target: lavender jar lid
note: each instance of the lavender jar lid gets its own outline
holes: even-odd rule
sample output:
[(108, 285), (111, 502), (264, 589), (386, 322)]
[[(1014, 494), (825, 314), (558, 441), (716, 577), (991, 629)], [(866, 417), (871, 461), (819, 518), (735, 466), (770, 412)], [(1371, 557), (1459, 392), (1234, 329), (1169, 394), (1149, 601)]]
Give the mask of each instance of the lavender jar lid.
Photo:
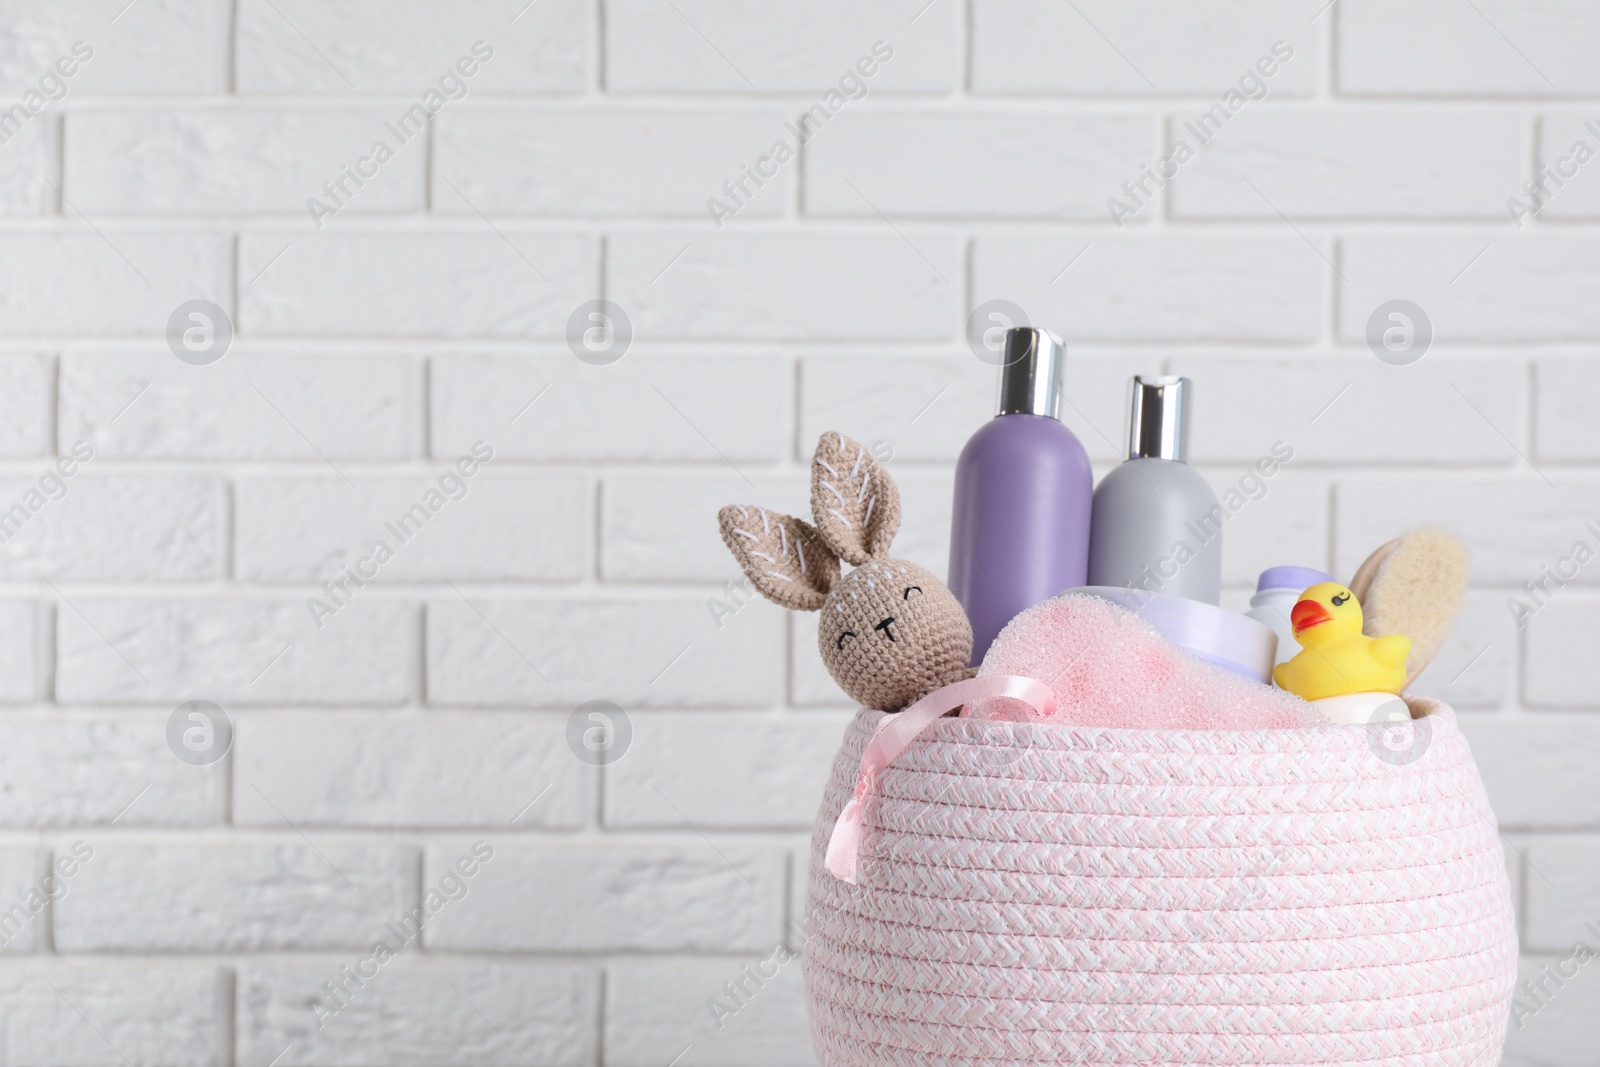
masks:
[(1096, 596), (1125, 608), (1147, 621), (1166, 639), (1187, 652), (1257, 683), (1269, 684), (1279, 639), (1271, 628), (1252, 618), (1203, 602), (1126, 587), (1084, 586), (1070, 591)]
[(1275, 566), (1262, 571), (1257, 584), (1257, 591), (1262, 592), (1271, 589), (1281, 589), (1292, 590), (1298, 593), (1318, 583), (1334, 581), (1331, 575), (1314, 568), (1299, 566)]

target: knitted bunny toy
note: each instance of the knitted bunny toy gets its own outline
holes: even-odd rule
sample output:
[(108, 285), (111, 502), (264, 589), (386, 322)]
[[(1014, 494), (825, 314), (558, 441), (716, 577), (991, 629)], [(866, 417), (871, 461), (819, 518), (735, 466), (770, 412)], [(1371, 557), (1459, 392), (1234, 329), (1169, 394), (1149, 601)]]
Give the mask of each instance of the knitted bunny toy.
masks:
[[(718, 516), (722, 537), (755, 588), (771, 601), (793, 610), (822, 612), (817, 643), (825, 665), (844, 692), (867, 707), (896, 712), (945, 684), (968, 677), (973, 635), (964, 611), (951, 592), (925, 568), (887, 556), (902, 517), (897, 486), (859, 443), (833, 432), (820, 439), (812, 464), (811, 504), (815, 527), (800, 519), (751, 506), (724, 506)], [(854, 567), (841, 576), (840, 560)]]

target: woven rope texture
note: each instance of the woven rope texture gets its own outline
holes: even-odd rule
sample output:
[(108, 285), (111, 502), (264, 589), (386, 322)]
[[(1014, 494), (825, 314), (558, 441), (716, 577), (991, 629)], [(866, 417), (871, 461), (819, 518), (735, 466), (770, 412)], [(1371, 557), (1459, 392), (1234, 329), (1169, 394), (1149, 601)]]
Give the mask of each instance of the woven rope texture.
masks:
[(1417, 745), (1397, 759), (1364, 727), (1244, 731), (1136, 731), (949, 719), (935, 723), (878, 777), (866, 807), (858, 886), (835, 880), (821, 865), (830, 830), (855, 781), (862, 748), (884, 713), (864, 710), (851, 725), (835, 763), (812, 844), (804, 964), (814, 1042), (827, 1067), (996, 1067), (1003, 1064), (1335, 1064), (1368, 1067), (1490, 1067), (1500, 1059), (1516, 970), (1516, 932), (1502, 849), (1476, 767), (1450, 708), (1432, 703)]

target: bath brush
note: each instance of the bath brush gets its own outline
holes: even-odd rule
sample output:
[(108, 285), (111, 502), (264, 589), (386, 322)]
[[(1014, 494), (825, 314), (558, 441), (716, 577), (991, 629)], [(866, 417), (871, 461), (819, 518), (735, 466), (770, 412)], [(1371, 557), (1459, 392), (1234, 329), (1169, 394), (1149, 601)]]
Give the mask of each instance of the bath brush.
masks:
[(1458, 613), (1468, 578), (1468, 554), (1460, 539), (1438, 528), (1420, 527), (1380, 546), (1362, 564), (1348, 585), (1365, 611), (1364, 632), (1370, 636), (1405, 634), (1413, 641), (1406, 665), (1406, 686), (1411, 684), (1437, 653)]

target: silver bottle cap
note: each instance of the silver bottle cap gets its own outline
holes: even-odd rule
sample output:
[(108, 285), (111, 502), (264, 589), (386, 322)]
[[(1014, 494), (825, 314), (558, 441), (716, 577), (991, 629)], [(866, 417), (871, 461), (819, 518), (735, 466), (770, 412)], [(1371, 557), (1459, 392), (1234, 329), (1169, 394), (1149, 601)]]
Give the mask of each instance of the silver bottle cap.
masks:
[(1132, 381), (1132, 402), (1129, 426), (1129, 458), (1156, 458), (1180, 461), (1187, 461), (1192, 383), (1188, 378), (1175, 376), (1135, 376)]
[(998, 415), (1022, 413), (1059, 418), (1065, 351), (1062, 341), (1049, 332), (1031, 327), (1012, 327), (1004, 335), (1004, 358), (1000, 380)]

